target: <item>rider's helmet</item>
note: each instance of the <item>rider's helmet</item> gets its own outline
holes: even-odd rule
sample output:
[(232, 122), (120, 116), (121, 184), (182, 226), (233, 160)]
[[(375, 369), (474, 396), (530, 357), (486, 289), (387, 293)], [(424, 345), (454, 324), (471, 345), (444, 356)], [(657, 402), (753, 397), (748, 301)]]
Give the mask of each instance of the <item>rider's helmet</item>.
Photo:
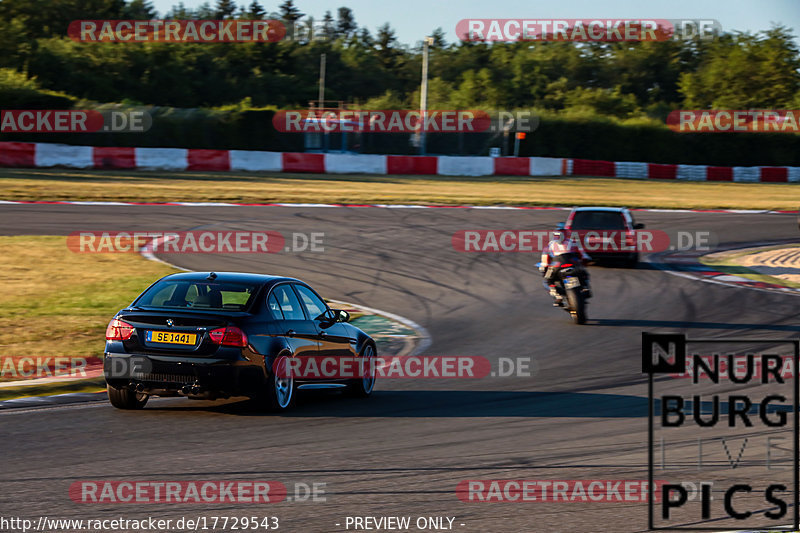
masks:
[(553, 239), (560, 243), (564, 241), (565, 237), (565, 223), (559, 223), (553, 233)]

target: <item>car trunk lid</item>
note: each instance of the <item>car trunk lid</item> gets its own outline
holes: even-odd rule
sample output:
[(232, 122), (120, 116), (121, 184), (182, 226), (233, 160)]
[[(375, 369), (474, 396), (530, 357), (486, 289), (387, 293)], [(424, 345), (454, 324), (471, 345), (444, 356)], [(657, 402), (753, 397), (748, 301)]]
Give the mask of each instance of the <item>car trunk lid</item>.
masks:
[(123, 342), (126, 351), (130, 353), (147, 353), (151, 354), (205, 356), (213, 355), (219, 348), (219, 344), (213, 341), (209, 335), (210, 331), (230, 325), (235, 317), (244, 313), (224, 313), (214, 312), (208, 313), (165, 310), (127, 309), (118, 313), (117, 318), (131, 325), (134, 329), (133, 335)]

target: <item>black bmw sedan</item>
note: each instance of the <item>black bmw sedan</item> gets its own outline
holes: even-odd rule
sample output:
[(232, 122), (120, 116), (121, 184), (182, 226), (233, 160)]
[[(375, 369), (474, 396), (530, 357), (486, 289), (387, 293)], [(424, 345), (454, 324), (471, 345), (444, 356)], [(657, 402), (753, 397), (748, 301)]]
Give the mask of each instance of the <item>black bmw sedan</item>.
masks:
[(141, 409), (150, 396), (179, 396), (210, 400), (235, 396), (249, 396), (271, 410), (285, 410), (291, 406), (296, 390), (306, 388), (340, 388), (355, 396), (369, 396), (374, 389), (375, 372), (363, 372), (353, 379), (302, 380), (288, 373), (273, 371), (283, 362), (306, 357), (365, 358), (360, 361), (374, 361), (376, 346), (372, 338), (349, 322), (349, 314), (342, 310), (332, 310), (310, 286), (298, 279), (245, 273), (192, 272), (169, 275), (152, 284), (131, 305), (117, 313), (107, 327), (104, 366), (104, 373), (110, 404), (121, 409)]

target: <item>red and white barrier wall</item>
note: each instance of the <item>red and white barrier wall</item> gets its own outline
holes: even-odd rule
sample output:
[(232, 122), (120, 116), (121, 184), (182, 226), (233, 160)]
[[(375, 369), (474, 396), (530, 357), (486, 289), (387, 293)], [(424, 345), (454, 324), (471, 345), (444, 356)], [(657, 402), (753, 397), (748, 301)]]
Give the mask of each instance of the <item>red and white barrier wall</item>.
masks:
[(561, 176), (568, 175), (647, 179), (669, 179), (703, 181), (767, 182), (800, 182), (800, 167), (724, 167), (700, 165), (679, 165), (538, 157), (412, 156), (353, 154), (286, 153), (251, 151), (162, 148), (127, 148), (93, 147), (38, 143), (0, 142), (0, 167), (43, 167), (60, 166), (73, 168), (220, 171), (250, 171), (334, 173), (401, 174), (468, 176), (508, 175), (517, 176)]

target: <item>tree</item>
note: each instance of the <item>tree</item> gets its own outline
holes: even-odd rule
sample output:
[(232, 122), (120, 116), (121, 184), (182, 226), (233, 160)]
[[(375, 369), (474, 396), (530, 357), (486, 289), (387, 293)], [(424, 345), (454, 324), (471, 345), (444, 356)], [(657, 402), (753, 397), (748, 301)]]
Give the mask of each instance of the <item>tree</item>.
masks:
[(566, 94), (564, 100), (568, 112), (572, 110), (579, 113), (592, 113), (603, 116), (615, 116), (621, 118), (627, 118), (641, 113), (636, 102), (636, 97), (632, 94), (623, 94), (618, 85), (613, 91), (609, 89), (577, 87)]
[(7, 21), (19, 17), (26, 19), (26, 31), (30, 39), (34, 40), (41, 37), (60, 36), (66, 35), (68, 26), (72, 21), (84, 19), (102, 20), (123, 18), (124, 0), (0, 0), (0, 19)]
[(287, 35), (289, 39), (294, 39), (295, 35), (295, 28), (296, 22), (304, 16), (304, 15), (294, 4), (293, 0), (285, 0), (279, 7), (280, 18), (284, 23), (286, 25)]
[(233, 17), (237, 7), (233, 0), (217, 0), (214, 15), (215, 19), (227, 19)]
[(176, 20), (189, 20), (194, 18), (194, 15), (191, 9), (186, 8), (185, 4), (181, 0), (177, 5), (173, 5), (171, 9), (165, 14), (165, 19)]
[(28, 39), (26, 31), (26, 20), (20, 16), (7, 21), (0, 19), (0, 67), (11, 67), (23, 71), (27, 70), (25, 65), (25, 61), (31, 50), (33, 45), (33, 41)]
[[(428, 109), (452, 109), (455, 107), (452, 100), (452, 96), (454, 92), (453, 86), (437, 77), (429, 78), (428, 86), (427, 101)], [(410, 95), (411, 106), (418, 106), (420, 102), (420, 89), (419, 87)]]
[(501, 100), (502, 96), (497, 82), (493, 78), (492, 73), (489, 68), (483, 68), (478, 71), (471, 69), (463, 73), (462, 80), (458, 87), (452, 94), (451, 100), (456, 108), (466, 109), (475, 106), (481, 106), (493, 108), (503, 107)]
[(378, 57), (385, 67), (390, 69), (395, 67), (399, 57), (402, 53), (397, 47), (397, 38), (395, 32), (388, 23), (385, 24), (378, 28), (376, 43)]
[(315, 24), (315, 18), (309, 15), (301, 25), (297, 27), (297, 36), (298, 40), (305, 42), (309, 42), (313, 40), (317, 35)]
[(246, 10), (246, 18), (251, 19), (263, 19), (266, 13), (265, 9), (261, 6), (257, 0), (253, 0)]
[(334, 22), (334, 20), (330, 11), (326, 11), (324, 16), (322, 20), (322, 25), (321, 30), (322, 34), (326, 40), (332, 40), (337, 37)]
[[(154, 16), (153, 0), (0, 0), (0, 66), (37, 78), (42, 90), (63, 91), (75, 97), (101, 102), (136, 101), (154, 105), (221, 106), (240, 102), (249, 95), (255, 105), (300, 106), (317, 96), (317, 67), (320, 52), (328, 53), (327, 91), (330, 98), (417, 105), (422, 49), (399, 43), (394, 29), (386, 23), (374, 33), (356, 26), (351, 10), (343, 7), (316, 20), (301, 13), (292, 0), (269, 3), (279, 12), (265, 13), (263, 0), (213, 0), (191, 10), (178, 0), (167, 14), (167, 19), (229, 18), (230, 7), (247, 5), (240, 17), (283, 19), (292, 42), (271, 46), (223, 46), (152, 44), (133, 47), (101, 42), (88, 47), (63, 36), (72, 20), (143, 18)], [(800, 53), (796, 39), (787, 28), (777, 27), (757, 34), (724, 34), (712, 40), (673, 40), (658, 42), (529, 42), (499, 43), (447, 42), (441, 27), (432, 31), (428, 96), (429, 105), (510, 109), (543, 108), (568, 117), (610, 116), (616, 121), (647, 116), (662, 118), (673, 109), (722, 107), (735, 109), (800, 108)], [(337, 39), (333, 44), (312, 42), (323, 36)]]
[(359, 26), (356, 24), (352, 10), (346, 7), (339, 7), (337, 13), (336, 32), (339, 37), (349, 38), (355, 33)]
[(216, 12), (214, 8), (213, 10), (208, 2), (204, 2), (194, 11), (193, 18), (200, 20), (214, 19), (216, 16)]
[(149, 0), (132, 0), (130, 3), (126, 4), (122, 11), (124, 19), (135, 20), (150, 20), (156, 18), (158, 14), (152, 4)]
[(779, 26), (761, 34), (754, 35), (744, 34), (726, 36), (711, 43), (706, 60), (693, 72), (682, 72), (680, 80), (680, 91), (685, 97), (684, 103), (685, 107), (746, 109), (769, 108), (785, 108), (791, 105), (800, 87), (800, 59), (793, 35), (784, 27)]
[(366, 49), (370, 49), (374, 47), (375, 43), (374, 39), (368, 29), (369, 28), (362, 28), (358, 34), (357, 39), (358, 44), (360, 44), (362, 48)]
[(441, 27), (437, 27), (432, 33), (431, 36), (433, 39), (433, 44), (429, 47), (436, 49), (443, 49), (447, 47), (447, 43), (445, 37), (445, 33)]

